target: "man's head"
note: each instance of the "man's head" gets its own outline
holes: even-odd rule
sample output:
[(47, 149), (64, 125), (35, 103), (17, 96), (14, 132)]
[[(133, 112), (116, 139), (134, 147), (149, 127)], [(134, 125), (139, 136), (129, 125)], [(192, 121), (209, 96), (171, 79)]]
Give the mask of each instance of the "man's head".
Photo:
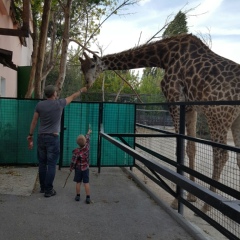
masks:
[(81, 146), (81, 148), (85, 146), (86, 143), (86, 139), (84, 135), (80, 135), (78, 136), (76, 141), (79, 146), (80, 148)]
[(44, 95), (45, 93), (46, 98), (50, 98), (54, 96), (56, 93), (56, 87), (52, 85), (47, 85), (49, 86), (46, 86), (44, 90)]

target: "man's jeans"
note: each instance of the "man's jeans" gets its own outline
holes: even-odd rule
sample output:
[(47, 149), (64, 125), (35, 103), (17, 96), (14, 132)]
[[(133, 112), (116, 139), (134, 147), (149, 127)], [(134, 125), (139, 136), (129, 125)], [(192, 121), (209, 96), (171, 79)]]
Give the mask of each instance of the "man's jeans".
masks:
[(41, 189), (45, 191), (46, 192), (50, 192), (53, 188), (53, 182), (55, 177), (56, 169), (56, 165), (58, 161), (60, 153), (60, 143), (59, 136), (52, 134), (39, 134), (37, 143), (38, 145), (38, 150), (39, 172), (39, 177), (40, 185)]

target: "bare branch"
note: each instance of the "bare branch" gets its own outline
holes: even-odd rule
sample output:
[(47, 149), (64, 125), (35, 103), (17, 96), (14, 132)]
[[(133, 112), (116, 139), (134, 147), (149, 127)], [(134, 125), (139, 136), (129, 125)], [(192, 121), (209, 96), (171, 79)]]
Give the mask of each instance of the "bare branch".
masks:
[(138, 46), (139, 46), (141, 38), (142, 32), (141, 30), (139, 38), (137, 45)]
[(143, 102), (136, 91), (135, 91), (128, 81), (127, 81), (119, 74), (114, 70), (115, 73), (129, 86), (136, 95), (141, 103), (143, 103)]
[(42, 80), (48, 76), (48, 75), (54, 67), (55, 66), (54, 62), (50, 62), (45, 70), (42, 74), (42, 76), (41, 80)]
[(138, 0), (125, 0), (125, 1), (113, 10), (99, 25), (95, 30), (90, 36), (86, 42), (86, 44), (92, 39), (96, 32), (100, 29), (104, 22), (105, 22), (114, 14), (120, 9), (124, 6), (132, 5), (137, 3), (140, 1)]
[(146, 43), (148, 43), (154, 39), (155, 38), (156, 38), (159, 33), (168, 27), (168, 26), (171, 22), (170, 19), (174, 14), (173, 13), (169, 15), (168, 16), (163, 27), (154, 34)]
[(207, 28), (208, 29), (208, 33), (204, 34), (204, 36), (201, 32), (197, 32), (197, 36), (202, 40), (205, 45), (207, 45), (211, 50), (212, 46), (212, 40), (210, 32), (210, 30), (211, 29)]
[(68, 40), (76, 43), (80, 46), (85, 50), (93, 54), (94, 55), (99, 56), (95, 53), (99, 53), (95, 51), (92, 51), (83, 45), (78, 41), (74, 39), (70, 39)]
[(120, 88), (115, 98), (114, 102), (117, 102), (117, 100), (120, 94), (124, 87), (124, 83), (122, 80)]

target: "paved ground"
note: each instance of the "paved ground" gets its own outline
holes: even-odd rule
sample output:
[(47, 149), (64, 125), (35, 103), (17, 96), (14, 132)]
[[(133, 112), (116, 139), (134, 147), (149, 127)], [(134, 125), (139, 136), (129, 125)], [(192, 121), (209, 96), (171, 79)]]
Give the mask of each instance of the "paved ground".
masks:
[(14, 240), (18, 239), (25, 240), (40, 240), (44, 239), (59, 240), (74, 239), (91, 240), (159, 240), (163, 239), (172, 240), (179, 240), (206, 239), (203, 235), (189, 224), (184, 219), (169, 208), (152, 200), (147, 193), (137, 186), (135, 181), (120, 168), (102, 168), (100, 175), (95, 168), (90, 168), (90, 180), (92, 204), (88, 205), (84, 202), (85, 195), (83, 189), (81, 189), (81, 202), (74, 201), (75, 193), (75, 184), (72, 180), (73, 174), (70, 177), (64, 189), (63, 186), (66, 178), (69, 172), (68, 169), (57, 170), (55, 182), (55, 188), (57, 195), (50, 198), (44, 198), (43, 194), (39, 193), (39, 188), (38, 183), (34, 184), (37, 178), (37, 168), (0, 168), (0, 214), (1, 218), (0, 225), (0, 240)]
[(38, 170), (36, 167), (21, 167), (17, 168), (13, 167), (0, 167), (0, 194), (9, 194), (23, 196), (29, 196), (32, 194), (35, 184), (37, 176)]

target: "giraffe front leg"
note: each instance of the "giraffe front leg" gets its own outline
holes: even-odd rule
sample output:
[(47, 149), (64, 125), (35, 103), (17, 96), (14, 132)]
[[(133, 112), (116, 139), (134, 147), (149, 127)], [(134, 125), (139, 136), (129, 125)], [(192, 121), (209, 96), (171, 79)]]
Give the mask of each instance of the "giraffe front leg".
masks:
[[(186, 120), (185, 125), (186, 123), (186, 128), (187, 136), (196, 137), (196, 129), (197, 113), (193, 108), (189, 106), (186, 110)], [(196, 146), (195, 142), (191, 141), (188, 141), (187, 144), (186, 149), (186, 153), (188, 157), (189, 161), (189, 167), (194, 170), (195, 168), (195, 160), (196, 150)], [(195, 202), (197, 200), (196, 196), (190, 193), (188, 193), (187, 198), (187, 200), (191, 202)], [(171, 207), (174, 209), (178, 209), (178, 201), (177, 199), (173, 199), (175, 200), (171, 203)], [(190, 175), (190, 181), (191, 179), (194, 183), (195, 179), (194, 176)], [(178, 132), (178, 128), (178, 124), (174, 125), (177, 126), (176, 128), (176, 132)]]
[[(240, 146), (240, 116), (238, 116), (233, 123), (231, 127), (231, 128), (233, 139), (235, 146), (239, 148)], [(237, 164), (240, 170), (240, 153), (237, 153)]]
[[(186, 151), (187, 155), (189, 159), (189, 167), (192, 169), (196, 168), (195, 167), (195, 158), (196, 146), (195, 142), (189, 141), (187, 142)], [(188, 193), (187, 198), (188, 201), (191, 202), (196, 202), (197, 198), (196, 196), (190, 193)], [(171, 204), (171, 207), (176, 210), (178, 209), (178, 200), (176, 199), (175, 198)], [(195, 181), (195, 180), (194, 176), (190, 175), (190, 180)]]
[[(213, 150), (213, 170), (212, 179), (218, 181), (219, 181), (222, 171), (227, 161), (229, 156), (227, 150), (222, 149), (214, 147)], [(203, 207), (202, 206), (202, 211), (205, 213), (211, 209), (211, 206), (206, 203), (205, 203)], [(216, 188), (212, 186), (210, 186), (210, 190), (214, 192), (216, 192)]]
[[(191, 141), (188, 141), (187, 143), (186, 152), (189, 159), (189, 167), (194, 170), (195, 168), (195, 159), (196, 147), (196, 143)], [(197, 201), (197, 197), (194, 195), (190, 193), (188, 193), (187, 198), (188, 201), (191, 202), (195, 202)], [(194, 182), (195, 182), (195, 177), (191, 175), (190, 176), (190, 180)]]
[[(197, 116), (197, 112), (192, 108), (188, 107), (186, 113), (186, 126), (187, 136), (196, 137), (196, 128)], [(186, 149), (186, 153), (188, 157), (189, 161), (189, 167), (194, 170), (195, 170), (195, 163), (196, 147), (196, 143), (192, 141), (188, 141), (187, 144)], [(188, 193), (187, 198), (187, 200), (191, 202), (195, 202), (197, 200), (196, 196), (190, 193)], [(190, 180), (194, 182), (195, 182), (195, 177), (191, 175), (190, 176)]]

